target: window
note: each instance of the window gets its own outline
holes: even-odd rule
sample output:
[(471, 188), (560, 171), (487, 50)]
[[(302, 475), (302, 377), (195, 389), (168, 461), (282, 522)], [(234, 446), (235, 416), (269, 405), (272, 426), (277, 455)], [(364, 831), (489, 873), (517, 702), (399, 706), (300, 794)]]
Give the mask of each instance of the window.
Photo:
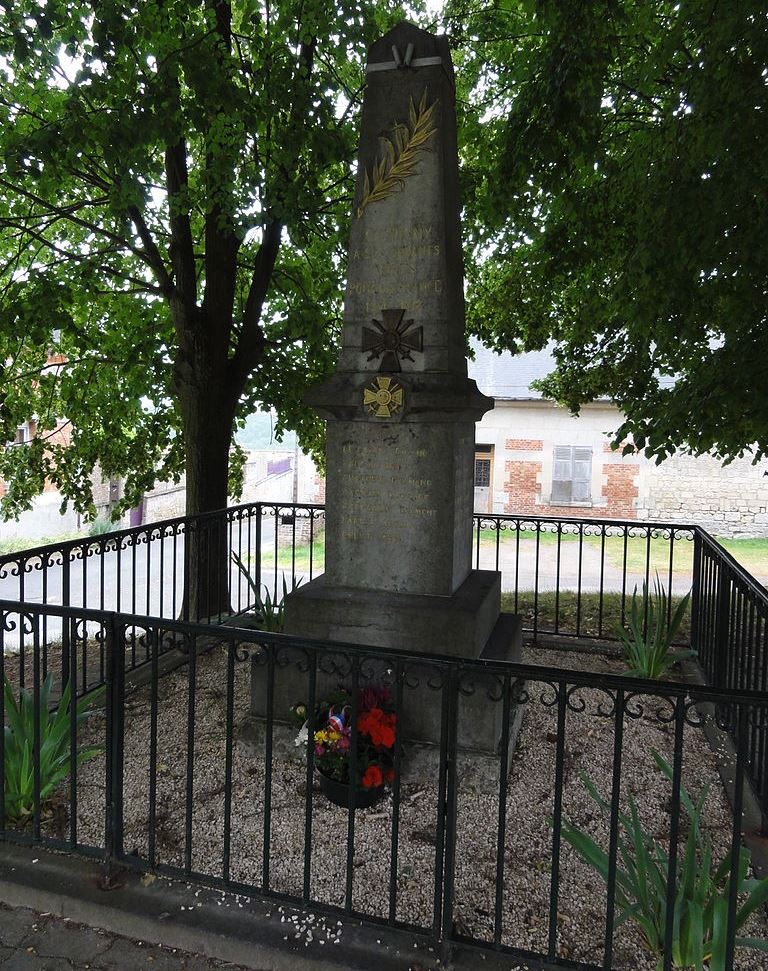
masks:
[(591, 479), (592, 449), (585, 447), (558, 446), (554, 450), (553, 475), (552, 482), (551, 503), (589, 502), (591, 498)]
[(488, 488), (490, 485), (490, 474), (491, 462), (489, 458), (479, 458), (475, 457), (475, 471), (474, 482), (475, 488)]

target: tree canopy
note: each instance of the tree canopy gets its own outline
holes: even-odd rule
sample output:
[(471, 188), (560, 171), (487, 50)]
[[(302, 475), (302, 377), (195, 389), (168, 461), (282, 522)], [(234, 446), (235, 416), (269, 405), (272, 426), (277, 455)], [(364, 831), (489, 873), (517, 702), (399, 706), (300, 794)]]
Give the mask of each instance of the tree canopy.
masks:
[(540, 387), (573, 410), (601, 396), (613, 399), (626, 416), (616, 442), (629, 438), (659, 460), (682, 447), (697, 453), (713, 450), (726, 461), (753, 447), (756, 458), (768, 453), (768, 397), (765, 393), (764, 362), (768, 354), (768, 156), (764, 150), (768, 119), (768, 16), (763, 3), (704, 0), (619, 2), (615, 0), (538, 0), (486, 5), (454, 0), (448, 4), (446, 25), (461, 53), (464, 113), (461, 126), (467, 211), (465, 227), (475, 259), (470, 261), (470, 329), (497, 349), (539, 349), (552, 342), (558, 368)]
[[(35, 415), (39, 434), (23, 447), (3, 449), (0, 474), (11, 485), (2, 510), (11, 515), (26, 507), (48, 477), (79, 511), (92, 509), (91, 474), (97, 462), (104, 476), (125, 478), (124, 508), (136, 502), (157, 478), (176, 478), (186, 470), (189, 513), (223, 506), (240, 464), (229, 460), (233, 427), (259, 404), (278, 409), (280, 426), (300, 429), (305, 444), (317, 441), (318, 424), (300, 403), (302, 389), (331, 366), (340, 315), (356, 130), (366, 46), (401, 16), (396, 4), (349, 0), (328, 4), (308, 0), (162, 1), (134, 4), (28, 0), (6, 6), (0, 29), (0, 407), (0, 436), (11, 442), (17, 425)], [(68, 448), (53, 434), (60, 418), (72, 423)]]

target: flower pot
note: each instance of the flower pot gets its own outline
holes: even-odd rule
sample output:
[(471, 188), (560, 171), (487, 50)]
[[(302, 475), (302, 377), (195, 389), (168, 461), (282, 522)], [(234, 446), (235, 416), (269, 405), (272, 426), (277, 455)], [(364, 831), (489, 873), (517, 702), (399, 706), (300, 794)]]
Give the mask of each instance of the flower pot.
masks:
[[(335, 805), (345, 808), (349, 807), (349, 784), (330, 778), (318, 770), (320, 788), (328, 800)], [(373, 805), (383, 794), (384, 786), (370, 788), (356, 787), (355, 808), (367, 808)]]

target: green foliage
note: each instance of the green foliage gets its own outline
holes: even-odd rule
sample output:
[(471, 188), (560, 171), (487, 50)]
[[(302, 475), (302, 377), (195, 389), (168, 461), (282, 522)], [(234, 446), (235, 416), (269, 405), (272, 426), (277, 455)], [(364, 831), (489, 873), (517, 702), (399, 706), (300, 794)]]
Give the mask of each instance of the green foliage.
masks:
[(278, 430), (296, 428), (304, 444), (321, 450), (322, 424), (301, 402), (302, 390), (332, 369), (341, 327), (341, 291), (353, 182), (352, 166), (367, 44), (402, 16), (399, 3), (347, 0), (332, 5), (293, 0), (265, 6), (246, 0), (212, 3), (172, 0), (127, 7), (116, 0), (93, 4), (22, 0), (6, 9), (0, 45), (0, 438), (11, 441), (17, 425), (37, 415), (37, 434), (31, 442), (1, 451), (0, 474), (10, 485), (0, 511), (10, 517), (24, 510), (49, 479), (76, 510), (93, 516), (92, 471), (126, 482), (118, 511), (133, 507), (157, 480), (202, 477), (206, 487), (188, 489), (200, 511), (226, 499), (228, 463), (233, 495), (241, 484), (242, 452), (226, 450), (233, 431), (258, 404), (278, 411)]
[(644, 582), (640, 599), (635, 586), (633, 593), (627, 631), (621, 624), (617, 631), (625, 657), (630, 666), (624, 673), (631, 676), (657, 680), (662, 678), (672, 665), (685, 658), (697, 656), (693, 650), (671, 653), (671, 649), (687, 611), (690, 598), (690, 592), (680, 599), (673, 612), (665, 589), (656, 573), (653, 590)]
[(251, 575), (247, 566), (240, 556), (233, 550), (231, 556), (241, 574), (245, 578), (254, 597), (253, 609), (260, 619), (261, 628), (266, 631), (276, 633), (282, 632), (284, 624), (285, 601), (288, 594), (294, 590), (302, 583), (303, 579), (293, 576), (290, 591), (284, 573), (282, 577), (282, 598), (273, 598), (267, 585), (260, 585)]
[[(685, 851), (678, 854), (675, 884), (676, 889), (673, 916), (672, 956), (674, 967), (702, 970), (706, 961), (709, 971), (725, 971), (728, 900), (732, 878), (730, 854), (715, 867), (711, 839), (701, 831), (701, 818), (708, 791), (705, 786), (695, 804), (682, 785), (679, 798), (689, 820)], [(619, 812), (620, 826), (616, 875), (617, 928), (630, 919), (636, 923), (649, 950), (659, 957), (658, 968), (662, 965), (666, 932), (666, 907), (669, 866), (669, 853), (642, 827), (634, 797), (629, 794), (629, 815)], [(768, 879), (748, 879), (750, 853), (741, 846), (736, 877), (737, 891), (741, 898), (736, 914), (736, 931), (740, 929), (751, 915), (768, 901)], [(609, 857), (592, 838), (567, 821), (562, 826), (562, 836), (607, 884), (609, 873)], [(582, 775), (584, 784), (597, 805), (606, 813), (611, 810), (588, 776)], [(736, 937), (737, 946), (768, 951), (768, 941)], [(653, 752), (654, 761), (665, 777), (672, 781), (672, 769), (659, 753)]]
[[(6, 818), (12, 822), (23, 822), (34, 813), (34, 753), (35, 713), (33, 693), (21, 687), (18, 704), (7, 676), (4, 681), (6, 723), (4, 730), (4, 789)], [(39, 693), (39, 724), (40, 746), (39, 754), (40, 800), (41, 806), (51, 797), (59, 784), (69, 775), (71, 766), (71, 727), (70, 712), (71, 682), (67, 683), (55, 711), (50, 710), (53, 675), (49, 674), (41, 685)], [(100, 689), (77, 702), (75, 722), (79, 726), (88, 716), (88, 710), (104, 691)], [(97, 746), (77, 748), (76, 763), (80, 764), (98, 754), (102, 749)]]
[(88, 532), (89, 536), (96, 536), (103, 535), (110, 532), (114, 529), (114, 524), (106, 517), (99, 516), (89, 525)]
[(768, 349), (766, 277), (768, 273), (768, 156), (760, 149), (766, 128), (768, 43), (763, 4), (757, 0), (714, 6), (709, 0), (680, 4), (665, 0), (595, 0), (519, 0), (501, 5), (448, 0), (446, 28), (459, 54), (462, 156), (467, 235), (476, 259), (468, 261), (470, 330), (498, 349), (534, 350), (553, 342), (557, 369), (540, 387), (571, 410), (603, 396), (614, 400), (627, 419), (614, 435), (617, 446), (629, 439), (658, 460), (685, 447), (730, 459), (755, 446), (758, 457), (768, 450), (768, 399), (764, 393), (764, 363)]

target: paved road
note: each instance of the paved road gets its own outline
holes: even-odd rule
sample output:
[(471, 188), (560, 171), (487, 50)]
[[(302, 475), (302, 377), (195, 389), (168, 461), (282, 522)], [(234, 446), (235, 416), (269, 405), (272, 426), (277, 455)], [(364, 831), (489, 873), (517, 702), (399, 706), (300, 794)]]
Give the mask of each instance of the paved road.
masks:
[(0, 971), (111, 971), (213, 971), (220, 969), (231, 971), (247, 971), (241, 966), (210, 959), (178, 950), (160, 947), (125, 938), (50, 915), (40, 914), (24, 908), (8, 908), (0, 903)]

